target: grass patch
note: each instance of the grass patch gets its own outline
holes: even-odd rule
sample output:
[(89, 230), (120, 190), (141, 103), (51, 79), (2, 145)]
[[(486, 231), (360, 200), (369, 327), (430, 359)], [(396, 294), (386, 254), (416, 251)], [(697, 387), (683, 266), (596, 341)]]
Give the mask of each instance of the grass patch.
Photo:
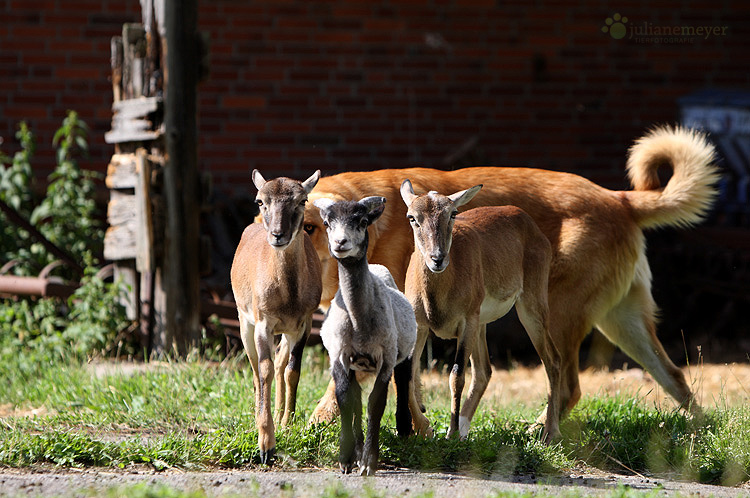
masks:
[[(242, 356), (219, 363), (200, 361), (160, 364), (128, 374), (114, 373), (95, 375), (90, 367), (76, 363), (37, 365), (16, 370), (8, 356), (0, 371), (0, 466), (25, 467), (44, 463), (76, 467), (98, 466), (116, 468), (146, 464), (158, 469), (259, 468), (251, 372)], [(536, 410), (511, 406), (497, 406), (485, 400), (477, 413), (468, 440), (445, 439), (449, 419), (447, 382), (445, 388), (428, 393), (433, 402), (428, 413), (437, 433), (434, 439), (414, 437), (403, 440), (396, 436), (392, 392), (381, 430), (381, 460), (384, 464), (426, 470), (454, 471), (478, 475), (528, 473), (555, 475), (582, 464), (616, 472), (672, 476), (705, 482), (735, 485), (750, 477), (750, 409), (744, 406), (717, 408), (700, 420), (687, 419), (681, 412), (657, 410), (634, 398), (585, 398), (562, 424), (563, 441), (551, 446), (540, 444), (538, 434), (530, 433), (526, 421), (535, 419)], [(311, 467), (336, 468), (339, 424), (312, 426), (306, 422), (328, 382), (323, 353), (318, 348), (307, 352), (298, 397), (298, 415), (290, 427), (277, 431), (278, 464), (282, 468)], [(30, 415), (35, 409), (44, 415)]]

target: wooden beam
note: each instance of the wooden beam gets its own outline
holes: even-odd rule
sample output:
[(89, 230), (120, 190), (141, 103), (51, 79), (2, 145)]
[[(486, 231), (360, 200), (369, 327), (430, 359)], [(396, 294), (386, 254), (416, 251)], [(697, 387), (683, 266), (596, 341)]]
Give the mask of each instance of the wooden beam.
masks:
[(137, 231), (136, 238), (136, 270), (141, 273), (148, 273), (154, 271), (154, 237), (150, 183), (151, 179), (151, 164), (148, 159), (148, 152), (143, 148), (139, 148), (136, 152), (136, 174), (137, 182), (135, 187)]
[(167, 159), (164, 174), (164, 190), (167, 207), (167, 214), (164, 262), (164, 289), (166, 296), (166, 329), (162, 335), (155, 332), (154, 350), (165, 354), (175, 349), (183, 356), (200, 344), (200, 308), (198, 251), (199, 247), (199, 178), (197, 160), (197, 85), (198, 79), (197, 0), (175, 1), (166, 3), (166, 93), (165, 112)]
[(146, 98), (142, 97), (133, 99), (121, 100), (113, 104), (112, 109), (114, 113), (111, 126), (111, 131), (105, 133), (105, 142), (115, 144), (130, 142), (152, 141), (157, 139), (163, 134), (162, 117), (162, 100), (159, 96)]
[(110, 189), (135, 189), (137, 182), (136, 161), (135, 154), (131, 153), (125, 154), (114, 154), (111, 159), (107, 169), (107, 175), (105, 179), (105, 185)]
[(122, 86), (123, 54), (123, 46), (122, 37), (118, 36), (111, 39), (111, 62), (112, 76), (113, 96), (113, 100), (115, 103), (121, 100), (122, 96)]

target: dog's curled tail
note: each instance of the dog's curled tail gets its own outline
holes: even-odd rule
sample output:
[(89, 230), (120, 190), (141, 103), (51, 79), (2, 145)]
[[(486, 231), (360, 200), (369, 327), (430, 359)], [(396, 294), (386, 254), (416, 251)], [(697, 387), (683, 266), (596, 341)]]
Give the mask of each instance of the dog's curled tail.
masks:
[[(720, 177), (718, 168), (713, 164), (715, 157), (715, 150), (704, 135), (697, 131), (680, 127), (663, 126), (654, 129), (641, 138), (631, 147), (627, 164), (627, 172), (634, 190), (625, 193), (638, 225), (644, 228), (650, 228), (662, 226), (688, 226), (701, 221), (706, 214), (717, 194), (715, 185)], [(672, 174), (665, 187), (661, 187), (658, 172), (660, 166), (671, 166)]]

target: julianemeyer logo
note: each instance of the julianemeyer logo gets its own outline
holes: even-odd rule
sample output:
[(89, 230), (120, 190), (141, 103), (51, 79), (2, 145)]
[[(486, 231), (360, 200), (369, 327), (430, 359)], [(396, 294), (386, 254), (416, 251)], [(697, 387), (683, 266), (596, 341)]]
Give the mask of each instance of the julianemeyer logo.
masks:
[(607, 34), (616, 40), (625, 39), (638, 43), (655, 44), (667, 44), (692, 43), (697, 39), (707, 40), (714, 37), (727, 35), (728, 26), (704, 25), (697, 26), (687, 25), (659, 25), (649, 22), (630, 22), (628, 18), (616, 12), (613, 16), (605, 18), (604, 24), (601, 28), (602, 32)]

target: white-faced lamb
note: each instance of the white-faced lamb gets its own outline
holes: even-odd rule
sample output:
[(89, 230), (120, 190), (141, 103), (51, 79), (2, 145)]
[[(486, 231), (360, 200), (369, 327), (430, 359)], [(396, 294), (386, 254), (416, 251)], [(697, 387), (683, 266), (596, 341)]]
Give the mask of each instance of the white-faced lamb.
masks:
[[(319, 209), (328, 234), (329, 250), (338, 263), (339, 287), (321, 329), (321, 339), (330, 356), (331, 370), (335, 384), (336, 398), (341, 411), (341, 428), (339, 461), (342, 472), (349, 473), (357, 462), (360, 475), (372, 475), (377, 468), (379, 453), (378, 436), (391, 376), (395, 379), (397, 400), (396, 413), (397, 432), (402, 436), (408, 435), (413, 427), (408, 403), (411, 363), (410, 358), (416, 341), (416, 324), (414, 312), (409, 302), (397, 288), (388, 270), (381, 265), (367, 265), (368, 227), (383, 213), (386, 198), (374, 196), (357, 201), (334, 202), (329, 199), (318, 199), (313, 203)], [(363, 372), (375, 374), (374, 384), (368, 400), (368, 424), (366, 438), (363, 443), (361, 388), (356, 375)]]
[(319, 305), (322, 287), (320, 261), (310, 239), (302, 229), (304, 209), (307, 197), (321, 176), (319, 170), (303, 182), (284, 177), (266, 181), (258, 171), (254, 169), (252, 179), (259, 192), (256, 198), (263, 224), (253, 223), (244, 230), (231, 267), (231, 283), (239, 314), (241, 338), (252, 368), (255, 392), (255, 412), (261, 461), (265, 464), (272, 463), (275, 452), (274, 424), (270, 404), (274, 367), (272, 352), (275, 334), (284, 334), (276, 356), (276, 414), (282, 426), (286, 426), (294, 413), (303, 350), (312, 327), (312, 315)]
[[(450, 377), (452, 400), (449, 436), (456, 435), (466, 438), (472, 418), (488, 383), (491, 372), (486, 337), (486, 324), (503, 316), (515, 305), (519, 318), (545, 366), (550, 388), (543, 437), (547, 441), (559, 434), (560, 398), (560, 354), (549, 334), (548, 283), (551, 254), (550, 244), (530, 216), (520, 209), (512, 206), (474, 208), (458, 215), (458, 208), (467, 203), (480, 191), (481, 185), (448, 196), (432, 192), (416, 196), (408, 179), (401, 184), (401, 195), (407, 207), (407, 217), (413, 230), (415, 247), (406, 275), (406, 295), (414, 308), (418, 324), (417, 342), (414, 354), (413, 388), (410, 400), (415, 429), (419, 433), (430, 435), (432, 431), (419, 403), (419, 358), (430, 330), (443, 339), (457, 339), (457, 349)], [(465, 367), (470, 356), (472, 379), (467, 399), (461, 409)]]

